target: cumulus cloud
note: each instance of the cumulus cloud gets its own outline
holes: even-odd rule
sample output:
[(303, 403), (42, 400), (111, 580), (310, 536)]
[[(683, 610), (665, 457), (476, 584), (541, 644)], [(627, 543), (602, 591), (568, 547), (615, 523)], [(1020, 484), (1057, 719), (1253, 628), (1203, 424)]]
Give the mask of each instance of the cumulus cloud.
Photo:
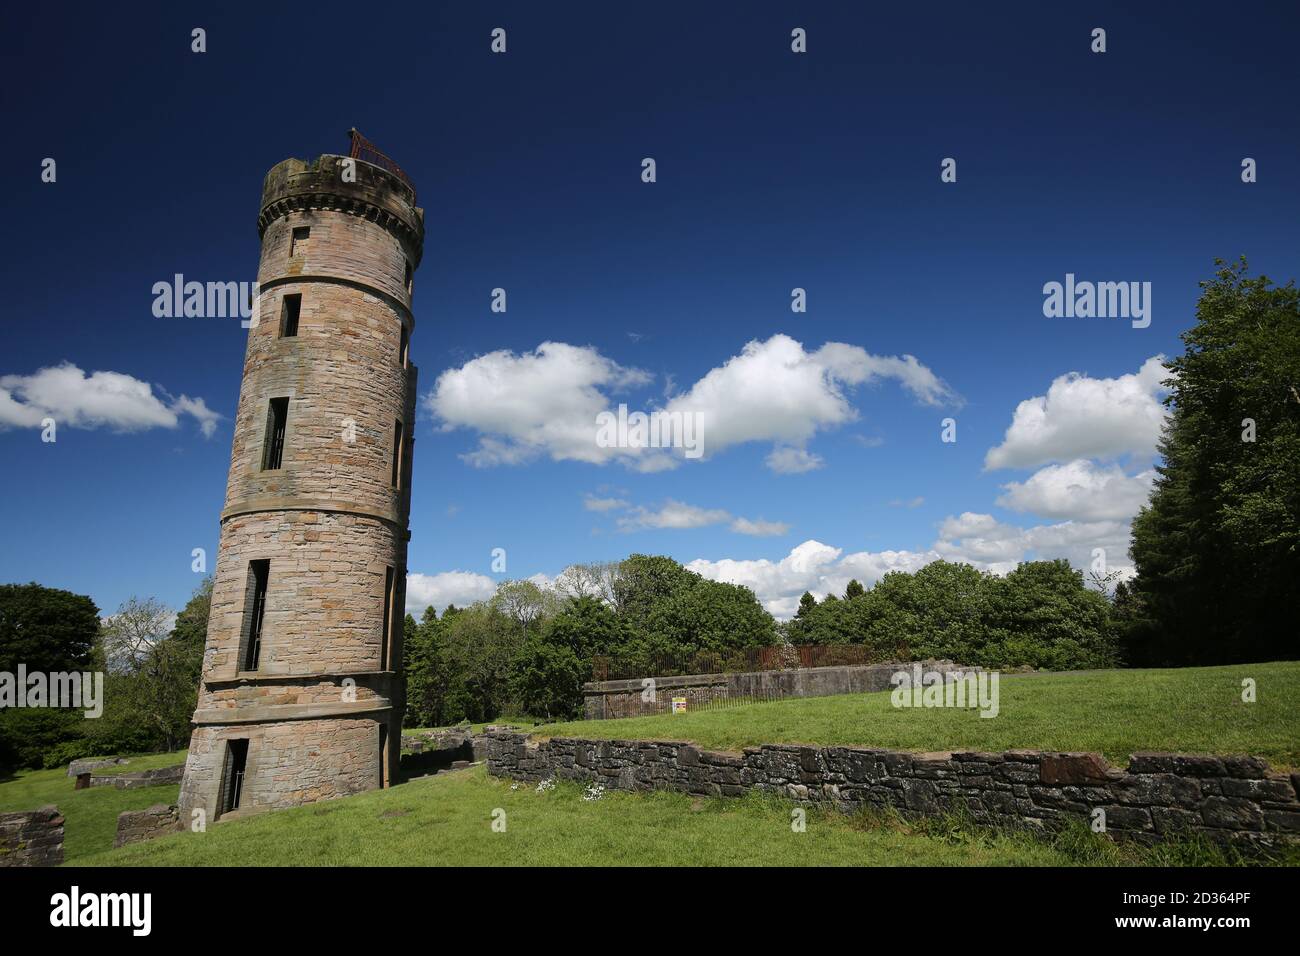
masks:
[(823, 467), (824, 460), (821, 456), (811, 453), (804, 449), (788, 447), (781, 447), (773, 450), (764, 460), (768, 468), (779, 474), (792, 474), (808, 472)]
[(617, 522), (621, 530), (662, 529), (687, 529), (719, 524), (730, 520), (731, 515), (724, 509), (706, 509), (669, 499), (661, 507), (654, 509), (638, 506), (630, 509), (628, 514), (620, 517)]
[(1046, 518), (1069, 518), (1083, 520), (1131, 519), (1148, 500), (1156, 474), (1154, 468), (1129, 476), (1116, 464), (1106, 467), (1085, 459), (1079, 459), (1065, 464), (1043, 467), (1024, 482), (1012, 482), (1003, 486), (1004, 492), (996, 501), (1000, 505), (1016, 511), (1033, 513)]
[(920, 551), (898, 550), (847, 552), (816, 540), (804, 541), (779, 560), (696, 559), (685, 566), (707, 578), (744, 585), (753, 590), (766, 609), (781, 620), (795, 615), (800, 597), (806, 590), (820, 599), (828, 594), (842, 595), (852, 578), (870, 587), (890, 571), (914, 572), (936, 560), (963, 562), (996, 574), (1008, 574), (1020, 561), (1065, 558), (1076, 568), (1085, 569), (1093, 564), (1095, 548), (1104, 548), (1107, 567), (1129, 577), (1133, 571), (1126, 557), (1130, 526), (1124, 521), (1066, 522), (1022, 528), (999, 522), (990, 515), (967, 512), (944, 520), (932, 548)]
[[(542, 456), (600, 464), (616, 460), (643, 472), (678, 466), (681, 453), (662, 449), (599, 447), (597, 415), (613, 411), (611, 394), (648, 385), (652, 377), (642, 370), (623, 367), (592, 348), (545, 341), (533, 353), (492, 352), (443, 373), (423, 402), (445, 431), (464, 427), (479, 432), (479, 447), (462, 457), (475, 466), (520, 464)], [(767, 466), (778, 472), (807, 471), (823, 463), (804, 446), (819, 433), (859, 418), (848, 393), (855, 387), (892, 380), (924, 405), (957, 405), (961, 401), (936, 374), (912, 356), (876, 356), (855, 345), (831, 342), (810, 353), (790, 336), (778, 334), (764, 341), (750, 341), (739, 354), (711, 370), (685, 391), (665, 390), (666, 404), (645, 412), (691, 413), (702, 435), (704, 457), (748, 441), (774, 444)]]
[(600, 497), (588, 494), (584, 499), (584, 508), (589, 511), (604, 512), (629, 507), (629, 502), (623, 499), (614, 497)]
[(790, 528), (789, 524), (782, 522), (767, 521), (760, 519), (753, 520), (741, 517), (736, 519), (731, 523), (730, 527), (733, 532), (754, 536), (778, 536), (786, 534)]
[(442, 373), (423, 403), (439, 420), (444, 430), (465, 427), (481, 433), (478, 449), (461, 457), (474, 466), (520, 464), (545, 454), (554, 459), (603, 463), (618, 457), (639, 457), (644, 450), (598, 447), (596, 415), (609, 409), (608, 393), (649, 384), (652, 376), (641, 370), (625, 367), (600, 355), (594, 348), (544, 341), (534, 352), (519, 354), (506, 350), (492, 352)]
[(912, 356), (874, 356), (857, 346), (831, 342), (811, 353), (788, 335), (778, 334), (764, 341), (752, 341), (723, 365), (710, 371), (688, 390), (672, 398), (667, 410), (698, 414), (708, 455), (733, 445), (752, 441), (773, 442), (781, 446), (769, 458), (769, 466), (780, 471), (780, 464), (794, 463), (800, 471), (816, 459), (801, 450), (818, 432), (856, 420), (859, 415), (847, 396), (847, 388), (887, 380), (897, 380), (914, 398), (926, 405), (956, 404), (959, 400), (944, 382)]
[(992, 515), (967, 512), (942, 521), (934, 550), (948, 561), (964, 561), (997, 574), (1009, 573), (1022, 560), (1068, 559), (1075, 568), (1085, 569), (1091, 566), (1096, 548), (1104, 550), (1106, 566), (1128, 576), (1132, 569), (1127, 557), (1130, 529), (1129, 522), (1120, 520), (1072, 521), (1023, 528), (997, 521)]
[(221, 416), (207, 407), (203, 399), (183, 395), (174, 399), (165, 393), (156, 396), (151, 385), (126, 374), (106, 371), (96, 371), (88, 375), (76, 365), (66, 362), (61, 365), (43, 368), (31, 375), (0, 375), (0, 430), (12, 427), (40, 427), (43, 419), (52, 418), (60, 426), (87, 429), (106, 427), (118, 432), (133, 432), (156, 428), (177, 428), (182, 415), (193, 417), (204, 437), (211, 437)]
[(657, 507), (634, 505), (621, 499), (601, 499), (588, 496), (584, 503), (587, 509), (602, 512), (620, 510), (624, 512), (616, 518), (616, 526), (623, 532), (672, 529), (692, 529), (727, 524), (732, 532), (752, 536), (778, 536), (788, 533), (790, 525), (782, 522), (734, 516), (725, 509), (707, 509), (669, 498)]
[(768, 611), (778, 618), (790, 618), (797, 610), (799, 598), (807, 590), (820, 597), (830, 593), (842, 594), (853, 577), (865, 584), (873, 583), (890, 570), (915, 570), (938, 557), (935, 553), (916, 553), (903, 551), (863, 552), (844, 555), (843, 550), (809, 539), (792, 549), (786, 557), (777, 561), (766, 559), (748, 560), (726, 559), (716, 560), (696, 559), (685, 566), (707, 578), (746, 586), (753, 590)]
[(1112, 458), (1127, 454), (1153, 455), (1167, 411), (1159, 400), (1164, 392), (1161, 382), (1169, 375), (1163, 364), (1163, 355), (1149, 358), (1136, 373), (1100, 379), (1074, 372), (1055, 378), (1045, 395), (1020, 401), (1001, 444), (989, 450), (984, 461), (987, 469), (1033, 467), (1053, 462), (1069, 462), (1083, 458)]
[(428, 575), (419, 573), (412, 573), (407, 575), (406, 611), (418, 617), (428, 606), (432, 606), (441, 614), (450, 603), (464, 608), (478, 601), (490, 598), (496, 593), (497, 581), (485, 575), (457, 570)]

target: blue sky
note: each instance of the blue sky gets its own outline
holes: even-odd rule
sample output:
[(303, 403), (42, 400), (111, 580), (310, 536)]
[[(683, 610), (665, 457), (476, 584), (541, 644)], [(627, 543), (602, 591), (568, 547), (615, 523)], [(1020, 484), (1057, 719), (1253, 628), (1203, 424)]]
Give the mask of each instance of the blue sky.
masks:
[[(821, 4), (661, 4), (619, 17), (605, 5), (421, 4), (376, 15), (367, 7), (134, 6), (132, 10), (48, 5), (11, 14), (5, 49), (6, 294), (0, 373), (0, 581), (35, 581), (91, 595), (106, 612), (134, 593), (180, 605), (195, 585), (191, 549), (215, 551), (246, 332), (232, 319), (155, 319), (150, 288), (177, 273), (204, 281), (252, 280), (259, 252), (255, 222), (262, 175), (281, 158), (343, 151), (355, 125), (411, 173), (427, 216), (426, 256), (416, 276), (414, 358), (421, 371), (409, 571), (413, 602), (473, 599), (502, 577), (554, 576), (569, 563), (665, 552), (707, 574), (750, 583), (777, 614), (799, 595), (945, 555), (1000, 570), (1025, 557), (1067, 556), (1082, 566), (1097, 545), (1122, 569), (1128, 520), (1150, 475), (1160, 396), (1147, 359), (1176, 351), (1214, 257), (1248, 256), (1253, 270), (1285, 282), (1300, 262), (1300, 130), (1295, 122), (1294, 6), (1240, 13), (1189, 3), (1155, 16), (1108, 4), (983, 8), (938, 4), (903, 11)], [(595, 402), (648, 410), (674, 399), (709, 416), (718, 441), (704, 460), (647, 472), (640, 456), (574, 461), (570, 436)], [(1091, 281), (1151, 282), (1152, 321), (1044, 317), (1042, 286), (1069, 273)], [(27, 421), (44, 407), (69, 423), (51, 445)], [(437, 394), (440, 378), (470, 388), (470, 405), (452, 410)], [(494, 370), (516, 389), (506, 396), (472, 391)], [(41, 374), (62, 364), (130, 379)], [(483, 442), (519, 461), (482, 466)], [(923, 371), (899, 376), (890, 360), (910, 354)], [(110, 402), (104, 386), (132, 382), (138, 393)], [(792, 28), (807, 29), (807, 54), (790, 52)], [(490, 312), (491, 289), (507, 289), (508, 312)], [(507, 53), (489, 52), (492, 28), (507, 30)], [(207, 53), (189, 51), (194, 26), (207, 30)], [(1090, 52), (1092, 28), (1107, 29), (1107, 52)], [(791, 312), (792, 288), (807, 289), (808, 312)], [(1241, 182), (1242, 158), (1258, 161), (1258, 182)], [(939, 441), (943, 418), (957, 419), (957, 442)], [(957, 182), (939, 181), (944, 157), (957, 159)], [(57, 182), (41, 182), (42, 158), (57, 159)], [(507, 573), (492, 573), (492, 549), (506, 548)], [(656, 159), (657, 182), (641, 182), (642, 158)], [(539, 418), (508, 420), (520, 402)]]

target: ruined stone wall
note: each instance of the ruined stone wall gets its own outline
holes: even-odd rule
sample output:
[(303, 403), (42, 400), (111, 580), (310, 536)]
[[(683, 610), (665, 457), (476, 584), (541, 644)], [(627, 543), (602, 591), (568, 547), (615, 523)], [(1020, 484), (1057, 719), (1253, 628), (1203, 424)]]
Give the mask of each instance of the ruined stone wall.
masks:
[[(602, 719), (650, 715), (667, 712), (673, 697), (687, 697), (688, 709), (720, 700), (801, 698), (876, 692), (891, 689), (890, 677), (900, 670), (910, 670), (916, 662), (848, 665), (766, 671), (663, 677), (655, 677), (654, 700), (644, 699), (644, 678), (587, 683), (583, 685), (585, 719)], [(980, 668), (966, 667), (947, 661), (921, 661), (923, 669), (946, 674), (950, 672), (979, 673)]]
[(176, 805), (157, 804), (141, 811), (125, 811), (119, 814), (113, 846), (118, 847), (133, 843), (149, 840), (172, 833), (181, 832), (183, 828)]
[(551, 778), (601, 782), (608, 788), (632, 791), (669, 790), (708, 796), (740, 796), (751, 790), (852, 810), (863, 807), (891, 808), (913, 814), (964, 812), (980, 822), (1054, 829), (1073, 817), (1092, 823), (1094, 809), (1104, 810), (1107, 833), (1151, 841), (1190, 830), (1235, 843), (1266, 845), (1300, 838), (1300, 774), (1272, 773), (1261, 758), (1165, 754), (1135, 754), (1126, 770), (1112, 768), (1099, 755), (1027, 751), (920, 754), (868, 748), (765, 745), (738, 754), (710, 752), (684, 742), (591, 740), (566, 738), (534, 741), (518, 733), (496, 732), (489, 735), (488, 773), (532, 783)]
[(0, 813), (0, 867), (39, 866), (56, 866), (62, 864), (64, 857), (64, 818), (55, 806), (46, 806), (33, 811)]

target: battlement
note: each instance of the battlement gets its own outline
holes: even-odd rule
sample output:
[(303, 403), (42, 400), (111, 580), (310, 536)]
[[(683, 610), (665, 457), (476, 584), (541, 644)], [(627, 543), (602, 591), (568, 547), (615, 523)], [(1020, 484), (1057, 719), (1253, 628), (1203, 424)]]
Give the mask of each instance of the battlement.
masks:
[(272, 167), (264, 180), (258, 228), (260, 238), (269, 224), (293, 211), (320, 209), (339, 211), (372, 220), (396, 233), (411, 249), (414, 265), (418, 265), (423, 250), (424, 228), (424, 210), (417, 206), (415, 190), (405, 177), (364, 159), (333, 154), (324, 154), (311, 161), (294, 158), (284, 160)]

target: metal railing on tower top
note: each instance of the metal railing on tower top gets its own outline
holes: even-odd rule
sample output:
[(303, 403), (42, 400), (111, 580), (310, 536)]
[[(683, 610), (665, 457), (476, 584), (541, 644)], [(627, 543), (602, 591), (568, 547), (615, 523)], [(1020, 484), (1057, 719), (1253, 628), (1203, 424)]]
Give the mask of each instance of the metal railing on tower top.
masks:
[(350, 142), (350, 158), (357, 158), (382, 168), (395, 175), (415, 191), (414, 183), (398, 164), (381, 151), (355, 128), (351, 128), (349, 132)]

